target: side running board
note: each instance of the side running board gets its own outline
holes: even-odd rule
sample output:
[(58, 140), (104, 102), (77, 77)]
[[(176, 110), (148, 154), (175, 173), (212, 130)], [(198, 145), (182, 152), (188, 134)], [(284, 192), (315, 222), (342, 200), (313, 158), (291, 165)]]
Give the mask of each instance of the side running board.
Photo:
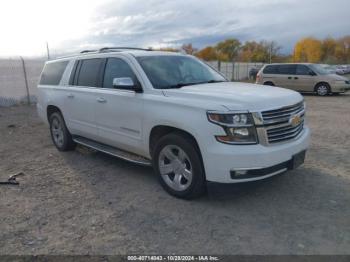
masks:
[(100, 143), (86, 138), (75, 136), (74, 135), (73, 140), (74, 141), (79, 144), (96, 150), (105, 153), (119, 158), (139, 165), (146, 166), (151, 166), (151, 161), (148, 159), (138, 155), (131, 153), (125, 151), (114, 147), (103, 144)]

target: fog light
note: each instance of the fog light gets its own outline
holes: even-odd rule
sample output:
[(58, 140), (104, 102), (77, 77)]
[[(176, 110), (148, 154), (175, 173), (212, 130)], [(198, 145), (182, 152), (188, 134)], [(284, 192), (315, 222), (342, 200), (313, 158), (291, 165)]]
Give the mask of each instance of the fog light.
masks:
[(236, 171), (232, 171), (230, 172), (232, 180), (233, 179), (238, 178), (238, 177), (246, 175), (248, 172), (248, 170), (234, 170)]

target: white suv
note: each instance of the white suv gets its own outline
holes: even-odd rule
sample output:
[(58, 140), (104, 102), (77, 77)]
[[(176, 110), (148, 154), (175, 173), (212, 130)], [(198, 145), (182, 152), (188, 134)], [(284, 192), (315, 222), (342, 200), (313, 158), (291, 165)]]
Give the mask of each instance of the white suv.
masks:
[(190, 199), (201, 195), (205, 190), (207, 181), (226, 183), (236, 183), (263, 179), (297, 167), (303, 163), (309, 140), (310, 132), (304, 122), (305, 108), (303, 97), (297, 92), (276, 87), (267, 87), (262, 89), (259, 85), (229, 82), (220, 74), (204, 63), (192, 56), (174, 53), (131, 48), (104, 48), (97, 51), (85, 51), (78, 55), (47, 62), (43, 70), (38, 88), (39, 92), (37, 108), (41, 118), (49, 124), (53, 142), (60, 152), (73, 149), (77, 143), (143, 165), (153, 165), (163, 187), (171, 194), (178, 197)]

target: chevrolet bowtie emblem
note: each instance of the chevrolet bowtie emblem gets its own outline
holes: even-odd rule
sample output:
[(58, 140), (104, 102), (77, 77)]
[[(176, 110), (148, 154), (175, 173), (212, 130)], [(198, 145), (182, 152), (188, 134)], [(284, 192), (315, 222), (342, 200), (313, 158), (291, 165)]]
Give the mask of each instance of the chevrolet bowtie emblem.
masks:
[(301, 122), (301, 117), (298, 115), (293, 116), (290, 120), (290, 122), (293, 127), (299, 125)]

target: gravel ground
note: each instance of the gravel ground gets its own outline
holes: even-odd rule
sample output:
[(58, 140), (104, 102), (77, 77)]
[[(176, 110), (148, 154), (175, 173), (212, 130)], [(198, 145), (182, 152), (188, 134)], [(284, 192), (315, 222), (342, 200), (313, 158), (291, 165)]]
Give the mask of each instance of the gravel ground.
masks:
[(163, 191), (151, 169), (137, 166), (79, 146), (75, 152), (59, 153), (50, 141), (48, 129), (36, 116), (35, 107), (20, 106), (0, 109), (0, 180), (5, 180), (11, 173), (24, 172), (25, 176), (18, 178), (20, 186), (0, 186), (0, 254), (127, 254), (134, 253), (191, 254), (195, 253), (230, 254), (350, 254), (350, 114), (350, 94), (326, 97), (305, 96), (308, 108), (307, 121), (312, 130), (312, 141), (305, 165), (294, 171), (264, 181), (238, 185), (210, 185), (208, 195), (195, 201), (184, 201), (172, 197)]

